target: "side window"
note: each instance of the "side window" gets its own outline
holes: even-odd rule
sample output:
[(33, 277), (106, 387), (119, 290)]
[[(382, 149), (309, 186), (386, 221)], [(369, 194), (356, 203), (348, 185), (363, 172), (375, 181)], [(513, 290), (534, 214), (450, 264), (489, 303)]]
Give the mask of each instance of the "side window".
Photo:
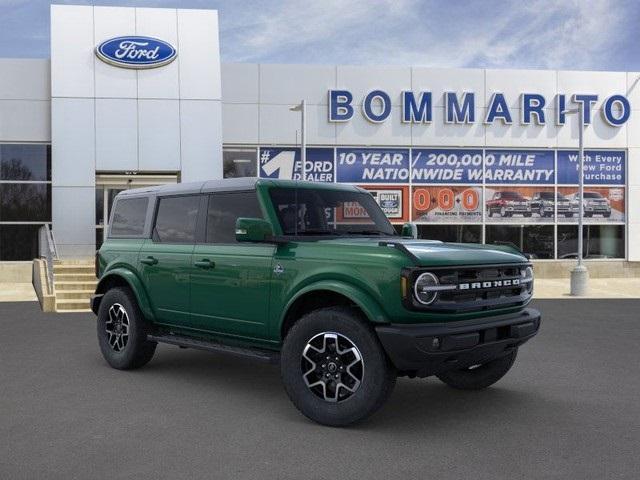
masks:
[(206, 233), (206, 243), (236, 243), (235, 226), (237, 218), (241, 217), (250, 218), (263, 218), (262, 214), (255, 191), (241, 192), (219, 193), (210, 195), (208, 205)]
[(167, 243), (194, 243), (195, 239), (195, 233), (198, 210), (200, 199), (200, 195), (183, 196), (160, 198), (158, 207), (153, 235), (154, 242)]
[(138, 236), (143, 234), (148, 203), (148, 197), (142, 197), (140, 198), (120, 199), (116, 202), (109, 234), (111, 236)]

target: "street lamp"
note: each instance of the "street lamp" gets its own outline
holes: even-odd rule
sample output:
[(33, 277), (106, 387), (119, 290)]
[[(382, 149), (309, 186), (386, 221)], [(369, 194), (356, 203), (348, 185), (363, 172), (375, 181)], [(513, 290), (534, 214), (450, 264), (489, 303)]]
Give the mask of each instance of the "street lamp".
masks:
[(291, 111), (301, 111), (301, 144), (302, 180), (306, 180), (306, 117), (306, 113), (305, 100), (303, 99), (300, 104), (294, 106), (289, 109)]
[(578, 169), (579, 177), (579, 208), (578, 217), (579, 221), (578, 226), (578, 256), (577, 265), (571, 270), (570, 293), (573, 296), (583, 296), (587, 293), (589, 273), (587, 268), (583, 261), (583, 229), (584, 207), (583, 201), (584, 189), (584, 147), (583, 142), (584, 126), (584, 115), (583, 113), (584, 105), (581, 101), (576, 109), (565, 110), (563, 114), (572, 114), (577, 113), (579, 118), (579, 156), (579, 165)]

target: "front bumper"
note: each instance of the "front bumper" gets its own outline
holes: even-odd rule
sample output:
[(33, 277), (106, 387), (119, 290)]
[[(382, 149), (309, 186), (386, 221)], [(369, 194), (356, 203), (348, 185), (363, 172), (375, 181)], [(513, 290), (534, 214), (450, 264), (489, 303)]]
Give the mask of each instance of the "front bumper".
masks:
[(528, 308), (520, 312), (459, 322), (431, 324), (390, 324), (376, 327), (376, 332), (387, 354), (400, 374), (407, 374), (413, 376), (424, 377), (450, 370), (463, 368), (482, 363), (506, 354), (526, 342), (538, 332), (541, 320), (540, 312)]
[(522, 205), (507, 205), (505, 208), (506, 212), (508, 212), (518, 214), (531, 213), (531, 210), (532, 211), (530, 206)]

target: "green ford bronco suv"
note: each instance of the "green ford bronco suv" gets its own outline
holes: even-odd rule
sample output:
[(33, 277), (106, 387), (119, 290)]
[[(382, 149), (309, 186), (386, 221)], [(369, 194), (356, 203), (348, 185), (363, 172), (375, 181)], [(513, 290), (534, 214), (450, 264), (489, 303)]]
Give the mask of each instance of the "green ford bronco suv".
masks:
[(540, 313), (527, 307), (533, 292), (533, 268), (524, 256), (510, 247), (444, 243), (412, 238), (416, 227), (407, 223), (399, 236), (369, 192), (355, 186), (272, 180), (232, 179), (122, 191), (115, 199), (106, 239), (96, 256), (99, 281), (91, 306), (97, 317), (97, 333), (101, 352), (112, 368), (133, 369), (150, 362), (158, 342), (251, 357), (257, 360), (279, 362), (282, 380), (289, 398), (303, 414), (319, 423), (336, 426), (351, 424), (374, 413), (390, 395), (397, 376), (424, 377), (433, 375), (456, 389), (482, 389), (498, 381), (513, 366), (519, 346), (538, 333)]

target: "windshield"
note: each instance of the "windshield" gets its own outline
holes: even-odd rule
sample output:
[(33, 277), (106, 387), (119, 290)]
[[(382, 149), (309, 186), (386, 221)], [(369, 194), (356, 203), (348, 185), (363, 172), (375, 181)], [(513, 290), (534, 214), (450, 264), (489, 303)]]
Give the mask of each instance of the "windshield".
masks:
[(601, 194), (596, 192), (584, 192), (584, 198), (589, 198), (598, 199), (603, 198)]
[(519, 193), (511, 191), (504, 191), (506, 192), (501, 192), (501, 197), (502, 199), (513, 200), (524, 200), (524, 199)]
[(304, 188), (272, 188), (269, 193), (284, 235), (382, 235), (387, 236), (396, 235), (395, 230), (381, 209), (369, 193), (354, 191), (335, 190)]

